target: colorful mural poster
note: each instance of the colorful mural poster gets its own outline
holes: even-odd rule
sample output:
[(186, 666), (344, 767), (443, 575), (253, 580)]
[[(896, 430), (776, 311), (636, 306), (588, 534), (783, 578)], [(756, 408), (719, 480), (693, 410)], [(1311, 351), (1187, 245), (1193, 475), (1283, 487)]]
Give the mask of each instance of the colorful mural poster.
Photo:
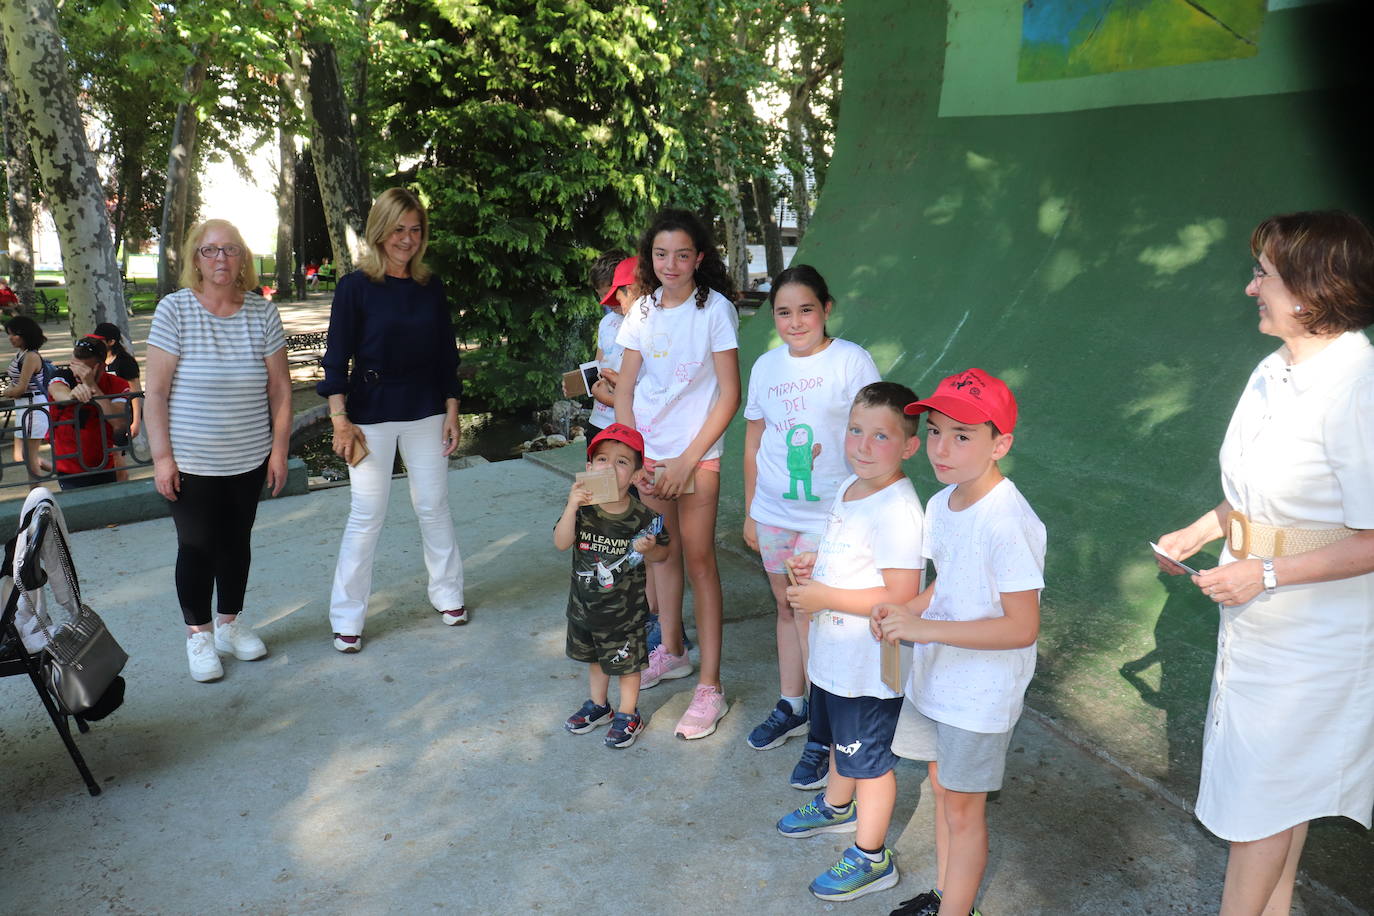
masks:
[(1023, 5), (1018, 82), (1053, 80), (1167, 66), (1251, 57), (1258, 53), (1259, 36), (1266, 12), (1266, 0), (1026, 0)]

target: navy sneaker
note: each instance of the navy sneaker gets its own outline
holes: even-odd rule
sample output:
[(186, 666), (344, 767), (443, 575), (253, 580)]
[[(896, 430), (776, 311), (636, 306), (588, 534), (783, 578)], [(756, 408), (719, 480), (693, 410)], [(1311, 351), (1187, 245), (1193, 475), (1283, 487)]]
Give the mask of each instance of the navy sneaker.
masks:
[(567, 719), (564, 726), (567, 731), (573, 734), (581, 734), (590, 731), (596, 727), (612, 720), (613, 710), (609, 704), (599, 706), (589, 699), (582, 704), (579, 710)]
[[(651, 652), (662, 643), (662, 632), (658, 614), (650, 614), (647, 623), (647, 650)], [(684, 632), (684, 655), (695, 648), (689, 636)]]
[(823, 792), (816, 795), (814, 799), (780, 819), (777, 825), (778, 832), (787, 837), (802, 838), (824, 833), (853, 832), (857, 829), (857, 807), (852, 801), (843, 809), (833, 809), (826, 803)]
[(643, 720), (637, 712), (632, 714), (621, 712), (615, 713), (612, 723), (604, 739), (605, 745), (610, 748), (622, 749), (631, 746), (644, 728)]
[[(895, 909), (888, 916), (938, 916), (942, 898), (939, 890), (933, 889), (903, 902)], [(969, 916), (982, 916), (981, 912), (975, 907), (970, 910)]]
[(900, 880), (890, 849), (884, 848), (882, 861), (876, 862), (871, 860), (856, 847), (852, 846), (845, 850), (838, 862), (812, 882), (809, 889), (819, 899), (830, 901), (846, 901), (895, 886)]
[(937, 916), (941, 902), (941, 896), (939, 890), (933, 889), (900, 903), (898, 907), (891, 911), (890, 916)]
[(829, 767), (829, 746), (808, 740), (805, 745), (800, 759), (793, 771), (790, 782), (791, 787), (804, 790), (812, 790), (823, 787), (827, 784)]
[(806, 734), (809, 729), (808, 702), (804, 699), (801, 713), (794, 713), (788, 700), (780, 699), (765, 721), (754, 729), (747, 738), (747, 742), (751, 748), (761, 751), (781, 746), (790, 737)]

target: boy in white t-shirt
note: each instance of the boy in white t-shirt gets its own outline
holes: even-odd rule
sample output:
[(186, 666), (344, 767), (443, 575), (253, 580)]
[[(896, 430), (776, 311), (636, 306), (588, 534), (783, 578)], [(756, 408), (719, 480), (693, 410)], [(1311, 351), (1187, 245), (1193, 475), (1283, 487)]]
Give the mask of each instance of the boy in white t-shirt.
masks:
[(794, 612), (814, 615), (809, 632), (810, 740), (831, 747), (828, 787), (807, 804), (782, 818), (776, 827), (784, 836), (805, 837), (823, 833), (856, 831), (855, 842), (835, 865), (812, 881), (810, 891), (823, 900), (848, 900), (894, 886), (900, 878), (885, 840), (897, 793), (891, 744), (903, 698), (881, 681), (881, 647), (870, 632), (869, 617), (876, 604), (908, 601), (918, 593), (922, 556), (922, 515), (918, 496), (902, 469), (902, 461), (919, 450), (918, 421), (902, 412), (915, 397), (908, 387), (890, 382), (877, 382), (860, 389), (851, 408), (844, 440), (845, 455), (854, 473), (841, 484), (832, 504), (818, 552), (793, 555), (785, 562), (801, 583), (786, 590)]
[(616, 341), (626, 307), (637, 298), (635, 275), (638, 259), (617, 249), (600, 254), (589, 271), (589, 281), (600, 303), (608, 309), (598, 324), (596, 359), (598, 367), (598, 378), (591, 389), (593, 404), (586, 437), (589, 442), (601, 431), (615, 422), (614, 395), (623, 349)]
[(931, 397), (907, 405), (907, 414), (927, 413), (926, 452), (938, 480), (947, 486), (928, 500), (924, 555), (934, 561), (937, 580), (904, 606), (888, 604), (873, 609), (872, 630), (887, 640), (916, 642), (907, 692), (892, 747), (897, 756), (927, 761), (935, 804), (937, 887), (903, 903), (895, 912), (911, 916), (960, 916), (978, 913), (973, 907), (987, 862), (988, 840), (985, 812), (987, 793), (1002, 787), (1007, 749), (1035, 666), (1046, 541), (1045, 527), (997, 463), (1011, 448), (1018, 407), (1011, 390), (1000, 380), (975, 367), (942, 380)]

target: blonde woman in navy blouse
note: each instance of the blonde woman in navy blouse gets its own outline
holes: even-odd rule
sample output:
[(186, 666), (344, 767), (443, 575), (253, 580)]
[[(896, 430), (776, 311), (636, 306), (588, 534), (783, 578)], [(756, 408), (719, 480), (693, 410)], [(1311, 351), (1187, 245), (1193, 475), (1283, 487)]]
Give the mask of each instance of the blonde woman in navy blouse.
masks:
[[(332, 590), (330, 616), (336, 650), (347, 653), (359, 652), (370, 591), (375, 548), (386, 514), (395, 452), (399, 449), (408, 473), (411, 500), (419, 522), (428, 577), (428, 598), (446, 625), (467, 623), (461, 558), (448, 505), (447, 460), (460, 442), (458, 357), (444, 285), (422, 262), (429, 236), (428, 213), (413, 192), (394, 187), (381, 194), (372, 207), (365, 233), (368, 248), (360, 260), (360, 269), (339, 280), (333, 301), (322, 381), (316, 390), (328, 399), (333, 431), (333, 451), (350, 462), (352, 504), (340, 549)], [(352, 463), (361, 450), (366, 456)]]

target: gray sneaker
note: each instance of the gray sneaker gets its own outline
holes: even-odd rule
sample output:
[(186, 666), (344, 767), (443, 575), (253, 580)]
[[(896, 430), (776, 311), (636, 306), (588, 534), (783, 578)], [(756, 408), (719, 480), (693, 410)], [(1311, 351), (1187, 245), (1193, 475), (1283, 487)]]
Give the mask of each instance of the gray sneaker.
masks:
[(223, 675), (223, 669), (214, 645), (214, 638), (210, 632), (197, 632), (190, 635), (187, 640), (187, 653), (190, 672), (193, 679), (199, 682), (206, 682), (220, 679)]

